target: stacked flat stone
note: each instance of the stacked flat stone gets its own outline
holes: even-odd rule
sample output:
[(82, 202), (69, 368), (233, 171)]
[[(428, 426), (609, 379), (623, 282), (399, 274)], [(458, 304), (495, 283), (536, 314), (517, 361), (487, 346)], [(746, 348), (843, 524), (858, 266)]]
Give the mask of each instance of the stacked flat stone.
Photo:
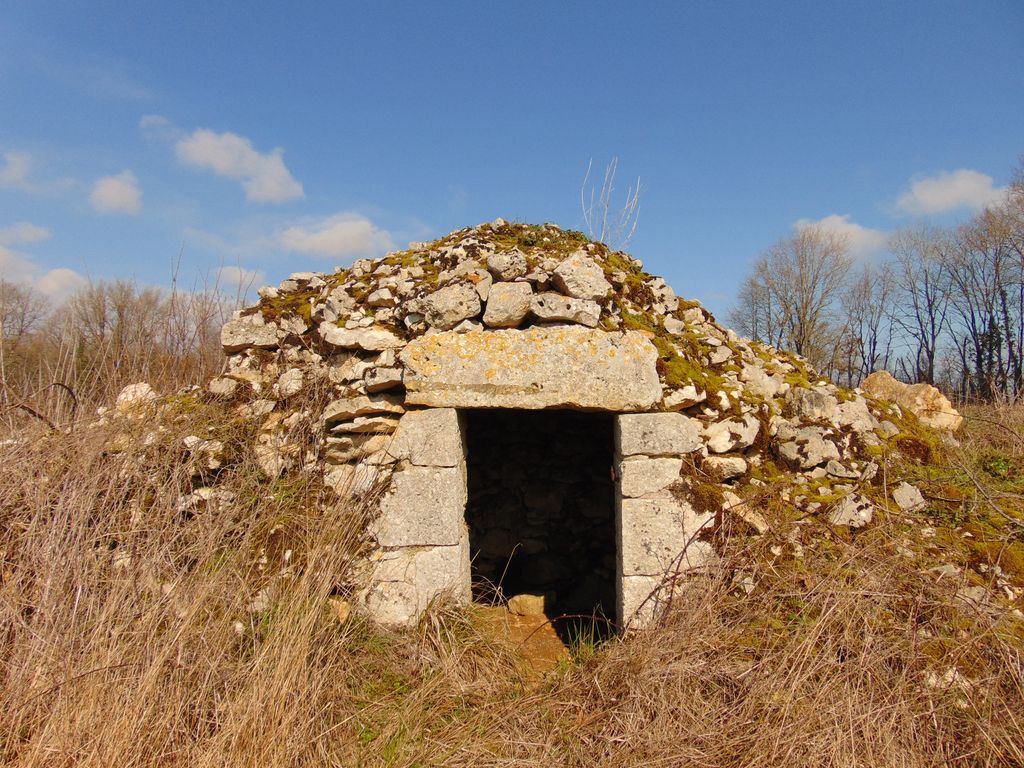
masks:
[[(846, 510), (828, 510), (834, 523), (856, 527), (871, 521), (870, 505), (856, 490), (875, 471), (863, 449), (893, 436), (901, 409), (821, 380), (803, 360), (724, 330), (698, 302), (680, 300), (662, 279), (645, 273), (639, 260), (552, 225), (510, 224), (500, 219), (327, 274), (296, 272), (279, 286), (260, 288), (260, 303), (240, 312), (222, 328), (222, 343), (229, 356), (227, 372), (209, 385), (216, 396), (246, 398), (245, 411), (263, 420), (255, 456), (269, 477), (296, 470), (316, 471), (343, 497), (383, 492), (382, 515), (371, 531), (378, 551), (363, 598), (377, 616), (398, 624), (417, 615), (443, 578), (469, 566), (465, 524), (437, 510), (465, 506), (465, 458), (456, 408), (568, 408), (618, 412), (621, 539), (622, 610), (638, 608), (670, 567), (696, 566), (714, 553), (698, 535), (720, 512), (688, 500), (683, 463), (727, 495), (768, 457), (791, 470), (796, 481), (818, 480), (851, 497)], [(316, 451), (302, 450), (287, 437), (298, 422), (320, 423), (323, 439)]]

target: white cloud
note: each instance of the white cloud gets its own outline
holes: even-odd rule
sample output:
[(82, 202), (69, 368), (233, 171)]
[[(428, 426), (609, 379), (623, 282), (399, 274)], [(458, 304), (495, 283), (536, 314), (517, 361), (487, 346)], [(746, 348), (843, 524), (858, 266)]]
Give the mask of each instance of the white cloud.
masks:
[(33, 157), (28, 152), (11, 151), (2, 153), (0, 167), (0, 187), (12, 188), (24, 192), (36, 194), (49, 194), (62, 192), (77, 185), (77, 181), (71, 178), (61, 178), (47, 180), (40, 182), (32, 178), (33, 164)]
[(6, 280), (30, 285), (45, 295), (56, 301), (65, 297), (76, 289), (87, 284), (87, 280), (82, 275), (68, 268), (59, 268), (43, 271), (27, 255), (0, 246), (0, 274)]
[(31, 172), (31, 157), (28, 153), (20, 152), (3, 152), (3, 166), (0, 170), (0, 185), (30, 191), (32, 186), (29, 181), (29, 176)]
[(244, 291), (254, 286), (259, 286), (264, 282), (265, 274), (262, 270), (252, 270), (237, 266), (228, 265), (220, 267), (218, 271), (218, 282), (221, 287), (235, 287), (240, 288)]
[(249, 139), (230, 132), (218, 133), (205, 129), (198, 129), (190, 135), (179, 140), (176, 146), (177, 156), (182, 163), (196, 167), (208, 169), (219, 175), (241, 182), (249, 201), (278, 203), (304, 196), (303, 186), (291, 174), (283, 162), (283, 149), (277, 147), (265, 155), (255, 150)]
[(312, 221), (305, 225), (295, 225), (278, 232), (275, 238), (278, 244), (291, 251), (305, 254), (342, 259), (357, 258), (376, 255), (393, 247), (393, 239), (388, 231), (380, 229), (364, 216), (351, 213), (341, 213), (316, 221)]
[(139, 127), (145, 139), (156, 142), (174, 142), (179, 140), (183, 132), (178, 128), (167, 118), (161, 115), (147, 114), (140, 119)]
[(950, 172), (941, 172), (933, 176), (921, 178), (911, 182), (909, 189), (901, 195), (897, 202), (897, 207), (903, 212), (918, 215), (937, 214), (961, 208), (967, 208), (976, 211), (997, 203), (1004, 199), (1008, 188), (996, 187), (991, 176), (969, 169), (960, 169)]
[(129, 169), (119, 174), (101, 178), (95, 182), (90, 197), (93, 206), (97, 211), (105, 213), (122, 213), (132, 215), (138, 214), (142, 208), (142, 193), (135, 175)]
[(52, 298), (62, 298), (87, 285), (89, 280), (70, 268), (56, 268), (47, 271), (35, 280), (36, 288), (46, 295)]
[(841, 215), (833, 214), (817, 220), (801, 219), (794, 224), (794, 228), (798, 230), (814, 225), (821, 227), (825, 230), (845, 237), (851, 254), (855, 256), (867, 256), (882, 250), (886, 247), (888, 235), (880, 230), (869, 228), (852, 221), (849, 214)]
[(27, 222), (19, 222), (12, 225), (0, 229), (0, 244), (32, 243), (42, 241), (48, 239), (51, 235), (50, 231), (43, 227)]

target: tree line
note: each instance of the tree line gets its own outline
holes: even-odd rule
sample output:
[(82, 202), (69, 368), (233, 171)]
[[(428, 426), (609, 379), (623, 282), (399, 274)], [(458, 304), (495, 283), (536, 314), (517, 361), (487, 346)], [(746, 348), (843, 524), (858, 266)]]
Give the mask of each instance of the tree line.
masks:
[(216, 288), (187, 291), (141, 286), (128, 280), (100, 281), (83, 286), (58, 304), (26, 284), (0, 280), (0, 416), (6, 421), (29, 414), (57, 425), (71, 419), (81, 407), (103, 404), (130, 382), (146, 381), (166, 391), (201, 381), (224, 365), (219, 340), (220, 327), (238, 304), (238, 297), (227, 296)]
[(1002, 202), (988, 207), (960, 226), (943, 228), (921, 223), (890, 235), (885, 255), (869, 260), (856, 260), (850, 253), (848, 238), (818, 223), (802, 226), (759, 256), (740, 286), (731, 321), (740, 333), (805, 357), (818, 370), (840, 384), (855, 386), (874, 370), (887, 369), (903, 381), (931, 383), (963, 399), (1014, 401), (1024, 393), (1024, 166), (1022, 162)]

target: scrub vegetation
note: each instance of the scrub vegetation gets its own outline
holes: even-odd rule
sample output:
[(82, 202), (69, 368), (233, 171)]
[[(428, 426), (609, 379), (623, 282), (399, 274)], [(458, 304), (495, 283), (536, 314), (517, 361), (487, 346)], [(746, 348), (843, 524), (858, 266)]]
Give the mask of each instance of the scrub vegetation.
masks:
[[(494, 633), (478, 611), (437, 603), (412, 631), (388, 632), (348, 613), (342, 584), (359, 557), (366, 511), (337, 504), (322, 487), (298, 479), (267, 481), (246, 457), (255, 431), (229, 407), (196, 394), (161, 401), (158, 417), (52, 429), (27, 416), (1, 450), (5, 470), (0, 486), (0, 661), (0, 759), (6, 765), (362, 765), (366, 766), (597, 765), (1018, 765), (1024, 761), (1022, 571), (1024, 548), (1024, 412), (1012, 408), (970, 407), (960, 446), (918, 445), (913, 423), (880, 461), (884, 470), (864, 490), (879, 506), (875, 524), (860, 532), (840, 532), (797, 511), (764, 468), (743, 493), (768, 524), (768, 533), (754, 536), (739, 518), (724, 517), (715, 537), (721, 564), (676, 586), (667, 618), (649, 629), (579, 649), (543, 677), (531, 671), (515, 643)], [(185, 435), (214, 435), (234, 458), (214, 471), (194, 463), (181, 448)], [(905, 514), (886, 502), (887, 488), (905, 478), (920, 486), (929, 502), (923, 511)], [(231, 496), (223, 506), (181, 503), (211, 470)], [(806, 490), (827, 503), (827, 487)]]

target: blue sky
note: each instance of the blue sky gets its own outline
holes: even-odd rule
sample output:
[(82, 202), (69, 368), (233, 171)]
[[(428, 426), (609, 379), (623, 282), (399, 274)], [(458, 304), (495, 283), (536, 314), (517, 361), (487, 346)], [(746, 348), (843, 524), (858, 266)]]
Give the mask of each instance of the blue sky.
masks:
[(176, 264), (181, 280), (222, 277), (223, 285), (252, 272), (257, 283), (278, 281), (294, 270), (323, 269), (498, 217), (581, 228), (580, 187), (589, 159), (599, 168), (618, 156), (620, 200), (631, 179), (642, 179), (640, 222), (629, 249), (680, 292), (724, 313), (749, 262), (799, 222), (822, 220), (847, 232), (860, 257), (872, 258), (889, 231), (920, 219), (954, 223), (999, 197), (1024, 151), (1024, 2), (1004, 2), (324, 3), (5, 0), (0, 10), (0, 277), (31, 282), (57, 299), (85, 279), (132, 277), (143, 283), (166, 285)]

